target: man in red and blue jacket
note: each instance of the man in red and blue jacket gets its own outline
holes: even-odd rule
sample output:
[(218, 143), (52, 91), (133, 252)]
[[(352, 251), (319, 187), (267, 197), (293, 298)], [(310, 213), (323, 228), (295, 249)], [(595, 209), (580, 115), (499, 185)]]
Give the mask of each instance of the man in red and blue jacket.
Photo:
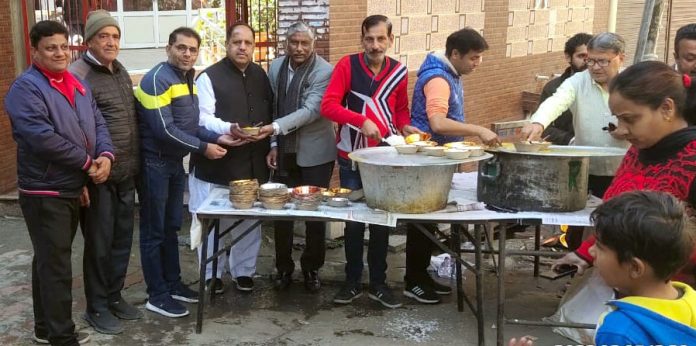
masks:
[(89, 335), (83, 333), (77, 334), (71, 316), (72, 295), (71, 246), (77, 228), (80, 206), (89, 204), (89, 197), (85, 186), (89, 178), (99, 185), (108, 178), (114, 156), (109, 132), (90, 90), (67, 70), (70, 57), (66, 28), (55, 21), (41, 21), (31, 29), (30, 36), (33, 65), (15, 80), (5, 98), (5, 107), (12, 123), (13, 136), (17, 144), (17, 154), (19, 201), (32, 242), (34, 253), (32, 264), (32, 290), (35, 324), (34, 341), (59, 345), (76, 345), (89, 339)]

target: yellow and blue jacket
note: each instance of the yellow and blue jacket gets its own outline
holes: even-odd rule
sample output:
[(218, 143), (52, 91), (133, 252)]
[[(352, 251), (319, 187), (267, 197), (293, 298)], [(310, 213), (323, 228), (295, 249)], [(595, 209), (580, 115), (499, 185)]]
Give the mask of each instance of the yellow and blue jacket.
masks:
[(157, 65), (144, 76), (138, 86), (135, 93), (137, 101), (136, 107), (138, 115), (142, 151), (144, 155), (178, 160), (190, 152), (204, 153), (207, 143), (215, 143), (220, 135), (212, 132), (199, 125), (199, 110), (197, 92), (193, 79), (195, 73), (194, 69), (184, 72), (165, 61)]
[(612, 310), (600, 319), (595, 337), (596, 346), (607, 345), (696, 345), (696, 292), (688, 285), (678, 282), (672, 282), (673, 286), (683, 293), (679, 299), (670, 300), (633, 296), (607, 302)]

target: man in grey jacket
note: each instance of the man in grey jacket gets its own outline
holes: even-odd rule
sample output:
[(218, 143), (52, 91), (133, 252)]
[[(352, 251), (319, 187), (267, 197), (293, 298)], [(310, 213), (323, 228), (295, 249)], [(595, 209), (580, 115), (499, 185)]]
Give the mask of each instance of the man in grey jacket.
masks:
[[(260, 132), (274, 135), (270, 150), (266, 158), (269, 168), (276, 171), (277, 180), (285, 183), (289, 186), (311, 185), (323, 187), (329, 186), (336, 155), (335, 134), (331, 121), (320, 116), (320, 105), (332, 72), (332, 66), (314, 52), (315, 35), (311, 28), (303, 22), (296, 22), (289, 27), (287, 33), (286, 56), (275, 59), (269, 68), (269, 77), (274, 94), (274, 119), (272, 123), (263, 127)], [(325, 222), (308, 222), (306, 224), (306, 246), (301, 258), (301, 265), (304, 278), (304, 286), (308, 291), (315, 292), (321, 287), (317, 272), (325, 262)], [(278, 273), (273, 286), (277, 289), (285, 289), (291, 284), (294, 265), (292, 257), (293, 229), (293, 221), (278, 221), (274, 223), (275, 233), (276, 267)]]

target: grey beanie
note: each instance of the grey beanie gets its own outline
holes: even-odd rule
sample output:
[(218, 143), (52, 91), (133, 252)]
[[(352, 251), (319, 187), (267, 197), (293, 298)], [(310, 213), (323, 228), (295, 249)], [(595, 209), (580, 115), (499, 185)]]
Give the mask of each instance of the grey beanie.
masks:
[(85, 26), (85, 42), (87, 42), (103, 28), (109, 26), (113, 26), (117, 28), (120, 35), (121, 31), (116, 19), (112, 17), (108, 11), (101, 9), (93, 11), (88, 14), (87, 19)]

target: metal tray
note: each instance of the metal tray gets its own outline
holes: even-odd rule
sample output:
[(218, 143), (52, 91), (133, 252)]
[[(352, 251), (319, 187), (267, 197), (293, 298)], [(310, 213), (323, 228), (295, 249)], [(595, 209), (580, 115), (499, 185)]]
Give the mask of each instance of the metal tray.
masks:
[(360, 149), (348, 154), (349, 158), (354, 161), (381, 166), (406, 166), (410, 167), (427, 166), (452, 165), (471, 162), (475, 162), (491, 158), (493, 156), (487, 153), (481, 156), (475, 157), (470, 157), (466, 159), (456, 160), (445, 157), (428, 156), (422, 153), (410, 154), (399, 154), (394, 147), (383, 146), (381, 147), (376, 147)]
[(521, 155), (541, 156), (560, 157), (621, 157), (625, 155), (628, 149), (626, 148), (606, 147), (584, 146), (574, 146), (552, 145), (547, 150), (536, 152), (518, 152), (513, 148), (502, 147), (492, 148), (486, 148), (485, 151), (492, 153), (507, 153)]

